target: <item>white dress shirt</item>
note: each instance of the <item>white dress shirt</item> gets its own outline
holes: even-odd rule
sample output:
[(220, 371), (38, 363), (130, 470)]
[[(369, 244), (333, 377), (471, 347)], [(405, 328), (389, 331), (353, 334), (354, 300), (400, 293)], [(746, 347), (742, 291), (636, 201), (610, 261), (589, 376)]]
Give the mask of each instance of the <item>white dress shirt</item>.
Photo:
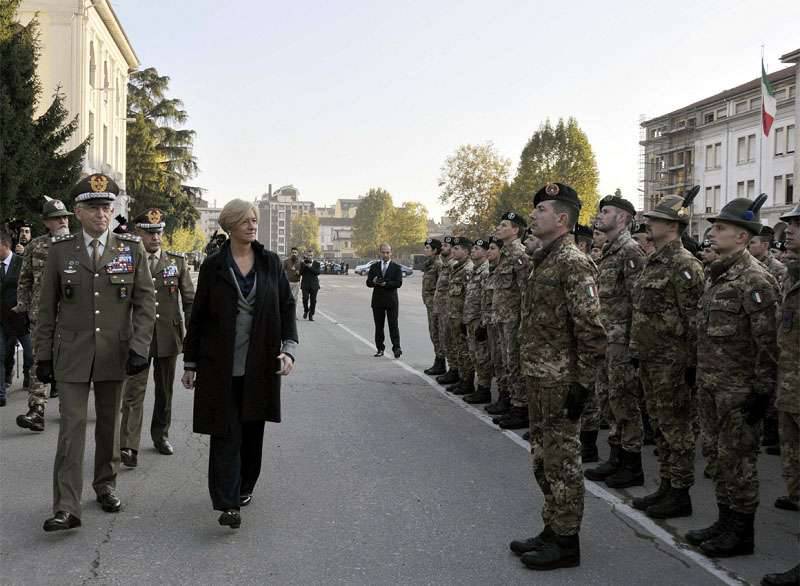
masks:
[[(108, 240), (109, 232), (107, 229), (105, 232), (96, 238), (98, 241), (98, 247), (97, 258), (100, 259), (104, 253)], [(89, 257), (91, 260), (93, 257), (93, 251), (91, 243), (96, 239), (84, 231), (83, 230), (83, 235), (86, 249)]]

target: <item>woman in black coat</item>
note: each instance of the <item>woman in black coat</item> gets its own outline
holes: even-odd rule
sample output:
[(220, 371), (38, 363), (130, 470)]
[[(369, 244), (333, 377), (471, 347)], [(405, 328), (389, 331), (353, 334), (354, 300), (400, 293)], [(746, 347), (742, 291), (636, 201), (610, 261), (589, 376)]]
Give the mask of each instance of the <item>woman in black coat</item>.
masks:
[(214, 509), (222, 512), (218, 523), (237, 529), (241, 524), (240, 507), (249, 504), (260, 472), (264, 425), (265, 421), (280, 422), (280, 377), (291, 373), (298, 339), (295, 320), (295, 302), (279, 257), (256, 241), (258, 210), (252, 203), (233, 199), (220, 213), (219, 224), (231, 236), (217, 252), (202, 263), (184, 347), (184, 371), (182, 382), (187, 389), (195, 388), (193, 426), (195, 433), (210, 434), (209, 489)]

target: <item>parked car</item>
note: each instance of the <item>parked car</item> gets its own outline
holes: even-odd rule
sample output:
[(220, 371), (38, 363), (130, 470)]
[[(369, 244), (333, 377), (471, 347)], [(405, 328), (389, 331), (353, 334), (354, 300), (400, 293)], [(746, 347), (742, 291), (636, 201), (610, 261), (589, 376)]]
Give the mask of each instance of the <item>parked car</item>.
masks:
[[(376, 259), (364, 264), (357, 266), (354, 270), (355, 273), (362, 276), (366, 276), (367, 275), (372, 264), (376, 263), (381, 261)], [(413, 269), (405, 265), (399, 263), (403, 277), (408, 277), (413, 276)]]

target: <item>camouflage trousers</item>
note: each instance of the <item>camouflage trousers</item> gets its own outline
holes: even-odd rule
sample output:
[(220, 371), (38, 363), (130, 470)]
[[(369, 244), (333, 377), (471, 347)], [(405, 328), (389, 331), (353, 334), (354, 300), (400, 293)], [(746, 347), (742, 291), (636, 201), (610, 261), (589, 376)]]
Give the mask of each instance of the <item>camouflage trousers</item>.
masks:
[(489, 346), (488, 337), (488, 328), (486, 339), (481, 341), (477, 339), (476, 333), (480, 326), (480, 320), (477, 319), (467, 324), (467, 341), (470, 355), (477, 377), (477, 384), (480, 386), (490, 386), (492, 377), (492, 363)]
[(459, 374), (462, 380), (471, 380), (474, 378), (475, 370), (470, 354), (467, 342), (466, 326), (462, 323), (462, 314), (457, 314), (450, 317), (449, 325), (450, 327), (449, 334), (448, 357), (451, 364), (459, 370)]
[(759, 483), (757, 467), (760, 440), (761, 424), (749, 425), (741, 408), (751, 389), (746, 388), (716, 388), (701, 379), (699, 390), (699, 404), (703, 431), (707, 433), (711, 448), (716, 451), (716, 463), (714, 475), (717, 502), (741, 513), (755, 513), (759, 503)]
[(669, 480), (673, 488), (690, 488), (694, 483), (695, 434), (691, 415), (692, 393), (685, 381), (685, 367), (682, 360), (665, 362), (642, 359), (639, 370), (652, 427), (656, 431), (655, 438), (658, 451), (659, 475), (662, 480)]
[(446, 304), (439, 303), (433, 305), (432, 315), (434, 319), (440, 349), (442, 356), (446, 358), (448, 362), (448, 367), (453, 368), (456, 366), (449, 351), (449, 342), (450, 326)]
[(38, 366), (35, 331), (36, 331), (36, 322), (31, 320), (30, 324), (31, 338), (33, 349), (33, 364), (31, 370), (31, 383), (28, 392), (28, 407), (30, 408), (38, 406), (45, 407), (48, 401), (48, 385), (39, 381), (35, 374)]
[(782, 472), (787, 488), (789, 497), (794, 500), (800, 499), (800, 414), (783, 411), (779, 411), (779, 420), (781, 444)]
[(530, 422), (531, 448), (531, 462), (534, 476), (544, 496), (544, 505), (542, 513), (544, 524), (550, 526), (557, 535), (576, 535), (580, 530), (584, 506), (584, 489), (580, 438), (580, 421), (573, 421), (565, 416), (564, 407), (569, 385), (542, 385), (527, 376), (526, 384), (529, 395), (528, 409)]
[(528, 403), (528, 393), (523, 375), (521, 375), (519, 337), (519, 322), (499, 322), (496, 324), (500, 346), (500, 352), (504, 374), (504, 387), (510, 394), (512, 406), (519, 407), (525, 407)]
[(641, 398), (641, 388), (638, 382), (636, 370), (630, 362), (628, 354), (627, 345), (612, 343), (608, 344), (605, 359), (606, 366), (604, 374), (607, 379), (603, 382), (607, 390), (608, 402), (613, 421), (612, 431), (614, 435), (609, 434), (609, 445), (620, 445), (627, 452), (640, 452), (642, 448), (643, 431), (641, 413), (639, 405)]
[(432, 303), (427, 303), (425, 304), (427, 312), (429, 336), (431, 340), (434, 350), (436, 358), (445, 358), (445, 353), (440, 340), (440, 335), (437, 320), (437, 316), (434, 312), (434, 308)]
[(596, 374), (594, 392), (588, 400), (581, 417), (581, 431), (599, 431), (603, 419), (607, 422), (609, 426), (608, 444), (613, 445), (619, 445), (619, 437), (611, 411), (609, 402), (607, 366), (604, 360), (600, 365)]
[(297, 313), (297, 308), (300, 304), (299, 305), (300, 297), (300, 281), (295, 282), (290, 282), (290, 290), (292, 295), (295, 300), (295, 309)]
[(487, 325), (488, 342), (489, 352), (492, 364), (492, 369), (496, 385), (499, 393), (502, 394), (507, 392), (505, 385), (505, 372), (500, 347), (499, 334), (497, 324), (491, 323)]

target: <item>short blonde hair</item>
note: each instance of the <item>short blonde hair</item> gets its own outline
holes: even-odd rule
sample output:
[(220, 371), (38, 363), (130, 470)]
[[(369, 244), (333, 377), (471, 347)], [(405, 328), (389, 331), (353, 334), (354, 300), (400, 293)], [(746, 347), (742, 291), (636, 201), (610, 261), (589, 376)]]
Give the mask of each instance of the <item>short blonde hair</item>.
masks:
[(227, 203), (223, 208), (220, 213), (218, 220), (219, 225), (225, 232), (230, 233), (235, 226), (245, 220), (252, 210), (255, 215), (257, 222), (259, 218), (259, 212), (257, 207), (254, 203), (240, 199), (234, 199)]

